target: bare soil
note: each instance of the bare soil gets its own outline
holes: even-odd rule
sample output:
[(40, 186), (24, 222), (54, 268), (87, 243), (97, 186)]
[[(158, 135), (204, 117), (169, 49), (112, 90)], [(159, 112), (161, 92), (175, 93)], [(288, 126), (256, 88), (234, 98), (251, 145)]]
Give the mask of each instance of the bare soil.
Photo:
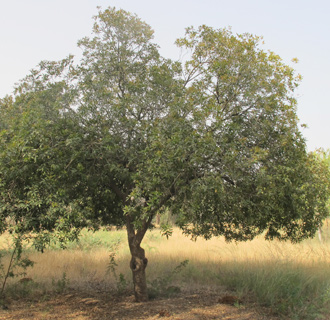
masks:
[(253, 304), (242, 301), (237, 302), (235, 297), (227, 295), (206, 292), (190, 293), (183, 293), (171, 298), (160, 298), (144, 303), (138, 303), (134, 302), (134, 297), (130, 295), (122, 296), (105, 296), (100, 293), (95, 294), (72, 291), (66, 293), (27, 299), (9, 300), (6, 306), (9, 309), (0, 309), (0, 320), (28, 320), (69, 319), (84, 320), (89, 319), (93, 320), (100, 319), (114, 320), (125, 319), (174, 319), (187, 320), (222, 319), (259, 320), (263, 319), (272, 320), (278, 319), (270, 314), (269, 310), (257, 308)]

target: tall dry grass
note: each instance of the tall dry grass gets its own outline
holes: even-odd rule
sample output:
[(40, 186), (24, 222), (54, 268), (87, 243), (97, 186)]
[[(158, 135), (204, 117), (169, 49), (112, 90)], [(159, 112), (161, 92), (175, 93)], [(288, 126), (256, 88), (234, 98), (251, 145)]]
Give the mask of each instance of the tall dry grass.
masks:
[[(142, 245), (146, 252), (149, 262), (147, 274), (151, 287), (156, 279), (169, 277), (172, 270), (184, 260), (189, 260), (188, 265), (179, 273), (171, 277), (172, 284), (187, 290), (217, 290), (224, 287), (235, 292), (247, 301), (249, 299), (270, 307), (278, 314), (297, 319), (321, 319), (322, 314), (327, 316), (330, 311), (330, 231), (327, 224), (324, 229), (324, 242), (320, 243), (317, 238), (297, 244), (275, 241), (267, 242), (261, 236), (250, 242), (236, 243), (226, 243), (223, 238), (214, 238), (207, 241), (200, 238), (195, 242), (184, 236), (176, 228), (172, 237), (168, 239), (161, 237), (159, 230), (155, 229), (147, 234)], [(68, 250), (60, 250), (56, 246), (42, 254), (29, 250), (29, 258), (35, 262), (35, 266), (25, 275), (46, 288), (51, 288), (65, 278), (65, 284), (78, 289), (96, 288), (107, 291), (115, 290), (119, 281), (130, 286), (129, 253), (127, 248), (125, 230), (118, 231), (90, 233), (84, 232), (80, 244), (70, 244)], [(115, 268), (116, 274), (109, 272), (110, 261), (109, 254), (116, 251), (115, 260), (117, 264)], [(5, 243), (4, 238), (0, 238), (0, 244)]]

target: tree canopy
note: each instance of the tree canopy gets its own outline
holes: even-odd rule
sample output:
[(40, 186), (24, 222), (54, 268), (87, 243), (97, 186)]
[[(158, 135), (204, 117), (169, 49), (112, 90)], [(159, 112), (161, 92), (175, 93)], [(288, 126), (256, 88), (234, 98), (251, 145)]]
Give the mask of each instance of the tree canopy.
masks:
[(36, 247), (43, 250), (55, 232), (61, 241), (77, 237), (80, 229), (84, 227), (97, 228), (104, 225), (125, 226), (127, 230), (136, 300), (147, 300), (145, 269), (148, 262), (140, 245), (155, 216), (169, 209), (184, 232), (194, 237), (224, 236), (228, 240), (249, 240), (265, 231), (265, 238), (298, 241), (314, 235), (323, 218), (328, 215), (327, 203), (329, 192), (329, 170), (316, 156), (307, 153), (304, 139), (299, 129), (294, 92), (301, 78), (275, 54), (261, 49), (261, 38), (248, 34), (235, 35), (228, 29), (214, 29), (206, 26), (186, 29), (185, 37), (176, 41), (177, 46), (188, 53), (189, 58), (185, 62), (168, 60), (160, 56), (157, 45), (152, 42), (154, 30), (136, 16), (125, 11), (109, 8), (102, 11), (95, 17), (93, 36), (84, 38), (78, 42), (83, 54), (79, 62), (71, 55), (59, 62), (43, 61), (17, 86), (15, 96), (0, 99), (0, 233), (10, 228), (14, 232), (33, 232)]

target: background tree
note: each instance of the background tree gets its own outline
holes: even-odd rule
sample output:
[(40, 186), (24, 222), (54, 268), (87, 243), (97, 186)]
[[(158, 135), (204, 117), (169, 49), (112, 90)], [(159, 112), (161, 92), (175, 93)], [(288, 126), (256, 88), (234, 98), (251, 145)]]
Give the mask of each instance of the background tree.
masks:
[[(323, 179), (322, 183), (327, 183), (329, 178), (326, 172), (329, 170), (330, 166), (330, 150), (318, 149), (313, 152), (313, 156), (316, 157), (318, 163), (322, 165), (320, 166), (323, 167), (325, 171), (320, 174)], [(318, 228), (318, 237), (320, 242), (323, 243), (324, 238), (323, 240), (322, 224), (320, 224)], [(330, 199), (329, 197), (327, 202), (328, 210), (330, 206)]]
[(234, 36), (228, 29), (215, 30), (204, 25), (198, 29), (188, 28), (185, 37), (177, 41), (177, 45), (190, 52), (190, 58), (183, 64), (162, 58), (152, 40), (153, 30), (138, 18), (122, 10), (108, 9), (99, 12), (95, 20), (93, 37), (82, 39), (79, 44), (83, 51), (83, 58), (77, 64), (71, 56), (59, 62), (43, 62), (19, 85), (15, 96), (1, 99), (1, 145), (0, 150), (1, 232), (12, 225), (20, 232), (35, 232), (35, 245), (42, 250), (55, 232), (61, 241), (77, 237), (82, 226), (97, 228), (103, 225), (125, 226), (127, 231), (136, 301), (146, 301), (148, 297), (145, 270), (148, 262), (141, 243), (155, 215), (169, 209), (177, 218), (177, 222), (184, 232), (195, 237), (225, 236), (226, 240), (248, 240), (265, 231), (266, 238), (298, 241), (313, 235), (327, 212), (326, 202), (329, 192), (328, 169), (316, 158), (306, 153), (305, 143), (298, 128), (293, 92), (300, 78), (273, 53), (260, 50), (260, 38), (247, 34)]

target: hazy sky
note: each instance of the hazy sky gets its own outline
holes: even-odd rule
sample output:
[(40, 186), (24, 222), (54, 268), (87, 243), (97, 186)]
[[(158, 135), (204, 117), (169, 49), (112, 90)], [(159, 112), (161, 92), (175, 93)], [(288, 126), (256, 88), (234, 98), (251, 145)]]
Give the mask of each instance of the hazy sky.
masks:
[(309, 128), (303, 130), (310, 151), (320, 147), (330, 149), (330, 18), (330, 0), (324, 0), (167, 0), (161, 1), (153, 0), (0, 0), (0, 98), (11, 93), (15, 82), (22, 78), (42, 60), (59, 60), (70, 54), (79, 54), (80, 50), (76, 45), (78, 39), (90, 35), (93, 22), (92, 17), (97, 14), (97, 6), (106, 7), (113, 6), (135, 13), (155, 30), (155, 40), (161, 47), (161, 53), (168, 58), (178, 59), (180, 53), (173, 43), (176, 38), (183, 36), (185, 28), (192, 25), (196, 27), (203, 24), (218, 28), (231, 26), (234, 33), (248, 33), (264, 36), (265, 47), (280, 55), (287, 64), (291, 65), (291, 59), (297, 57), (300, 63), (293, 66), (304, 78), (297, 92), (298, 102), (298, 115), (302, 123), (306, 123)]

